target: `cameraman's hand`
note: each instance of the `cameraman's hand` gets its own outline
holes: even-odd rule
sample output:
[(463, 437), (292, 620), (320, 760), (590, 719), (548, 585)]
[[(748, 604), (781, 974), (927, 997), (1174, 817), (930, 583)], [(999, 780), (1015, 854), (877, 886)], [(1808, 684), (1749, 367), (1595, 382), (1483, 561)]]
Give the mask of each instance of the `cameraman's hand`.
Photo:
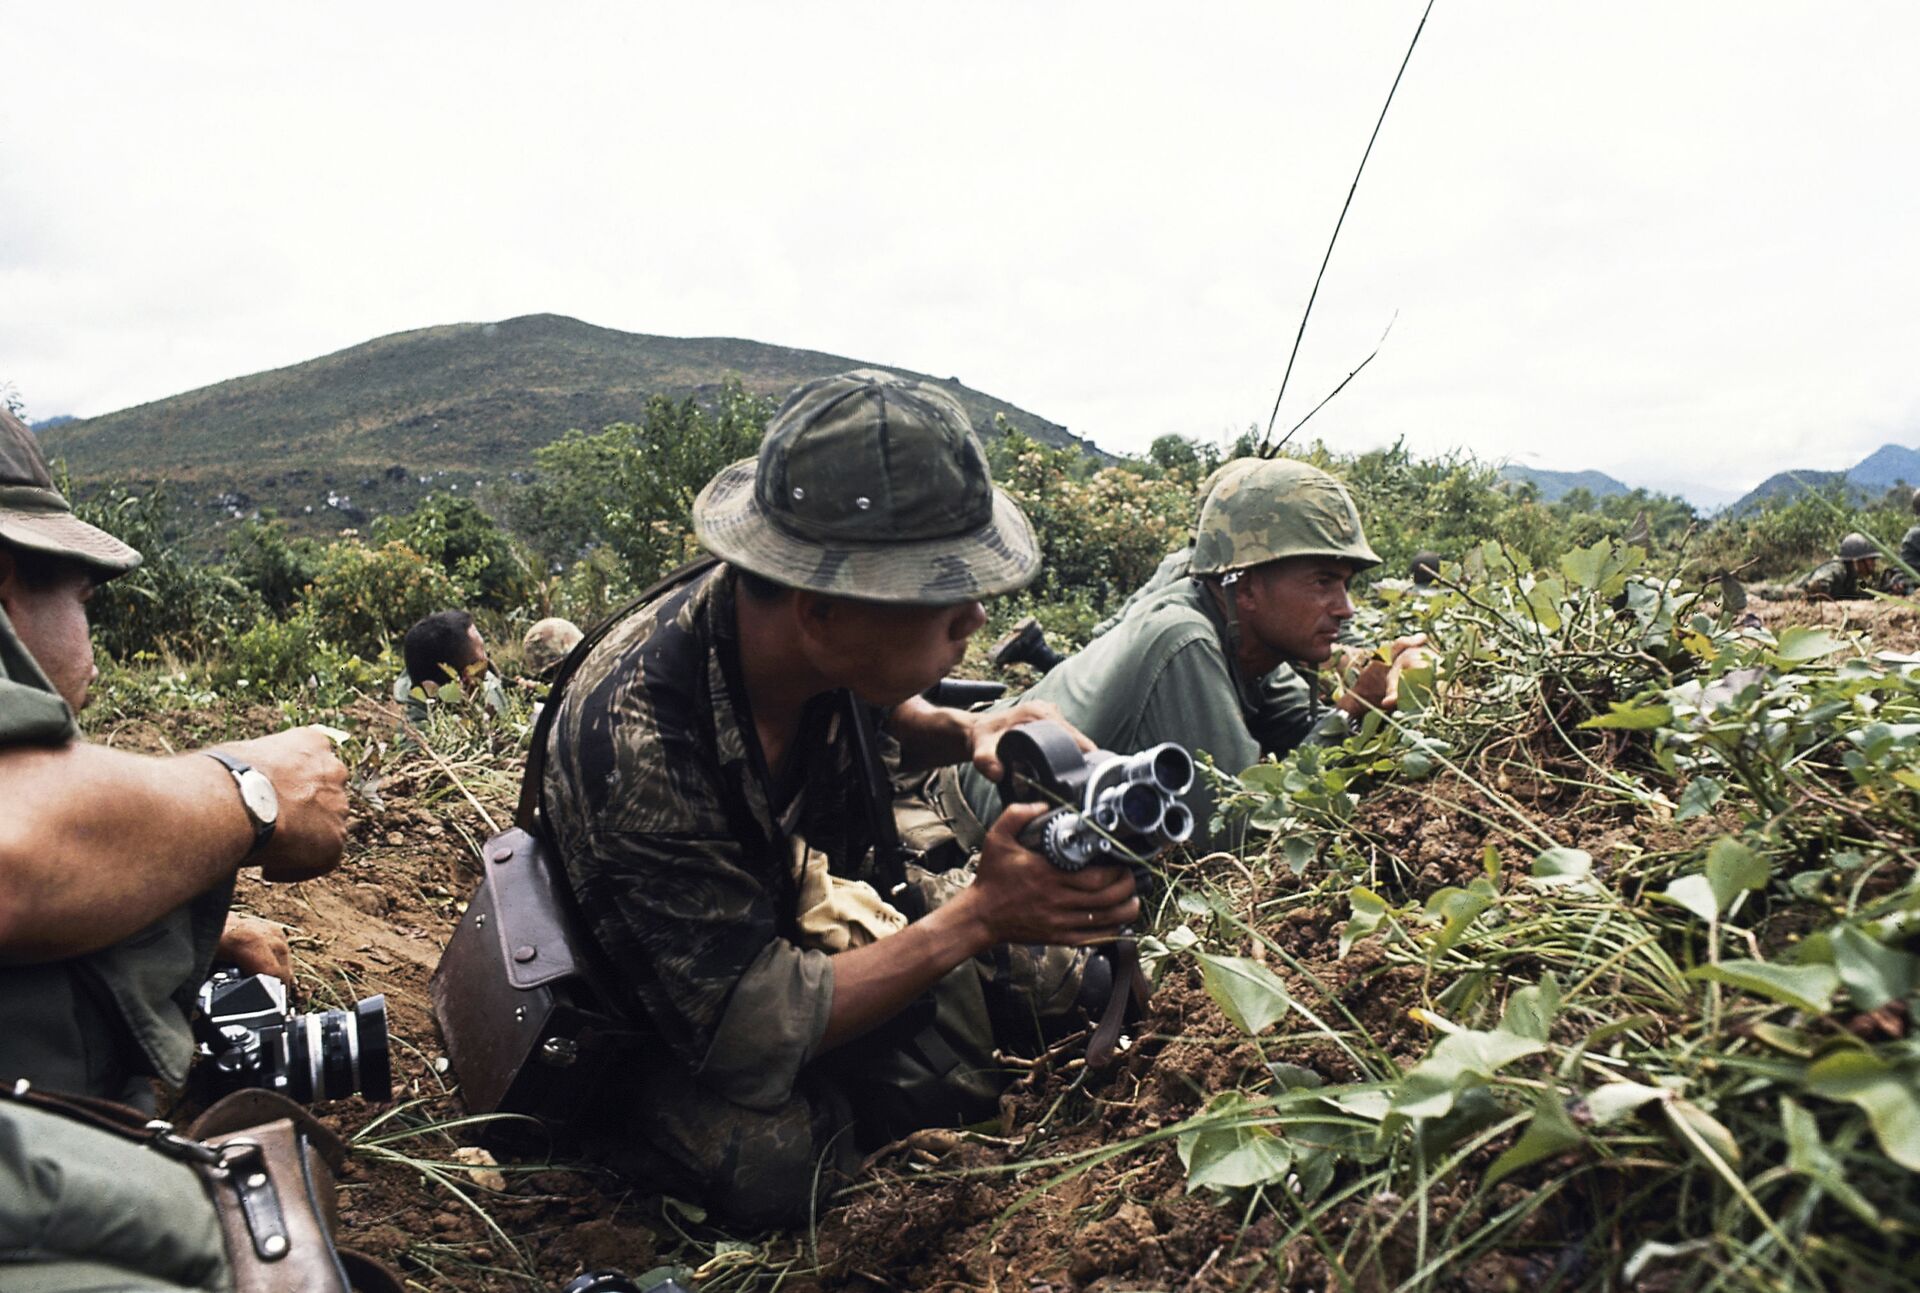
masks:
[(268, 881), (302, 881), (330, 870), (339, 862), (344, 849), (348, 808), (347, 769), (334, 753), (332, 742), (322, 728), (310, 726), (219, 747), (254, 766), (272, 781), (278, 798), (279, 816), (275, 831), (267, 846), (251, 859)]
[(1019, 804), (1005, 809), (986, 835), (970, 893), (995, 943), (1083, 945), (1108, 941), (1140, 914), (1132, 873), (1125, 866), (1095, 865), (1076, 872), (1062, 871), (1019, 842), (1019, 833), (1051, 809), (1045, 804)]
[(1034, 721), (1051, 720), (1066, 728), (1083, 752), (1095, 750), (1095, 744), (1070, 723), (1052, 702), (1031, 699), (1002, 710), (990, 710), (973, 715), (969, 738), (971, 759), (976, 770), (988, 780), (997, 783), (1004, 772), (996, 751), (1000, 737), (1013, 727)]
[(282, 927), (271, 922), (237, 914), (230, 914), (217, 946), (214, 958), (216, 963), (234, 965), (245, 973), (270, 975), (289, 985), (293, 984), (293, 970), (289, 943)]

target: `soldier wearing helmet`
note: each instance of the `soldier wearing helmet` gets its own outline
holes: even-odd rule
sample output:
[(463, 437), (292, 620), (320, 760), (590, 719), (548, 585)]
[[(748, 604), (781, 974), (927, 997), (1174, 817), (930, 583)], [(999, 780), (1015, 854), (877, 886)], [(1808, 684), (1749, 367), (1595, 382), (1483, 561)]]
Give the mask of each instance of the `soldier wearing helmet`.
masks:
[(534, 679), (546, 679), (583, 638), (582, 630), (571, 621), (556, 616), (540, 619), (530, 627), (523, 639), (522, 654), (525, 674)]
[(1851, 532), (1842, 538), (1835, 556), (1788, 585), (1786, 591), (1811, 600), (1853, 600), (1869, 597), (1879, 552), (1873, 541), (1860, 532)]
[[(1223, 469), (1202, 506), (1195, 541), (1182, 573), (1132, 606), (1119, 623), (1044, 677), (1020, 699), (1048, 700), (1103, 749), (1137, 749), (1169, 740), (1209, 754), (1217, 766), (1231, 773), (1307, 741), (1343, 735), (1368, 706), (1390, 706), (1397, 677), (1385, 660), (1366, 667), (1332, 713), (1319, 702), (1305, 676), (1332, 657), (1337, 636), (1354, 611), (1347, 589), (1354, 574), (1378, 565), (1347, 490), (1329, 474), (1293, 460), (1247, 459)], [(936, 776), (931, 795), (963, 843), (971, 842), (994, 801), (994, 786), (965, 769)], [(1203, 786), (1188, 795), (1197, 822), (1208, 822), (1211, 806)]]
[[(1898, 587), (1892, 590), (1905, 594), (1913, 591), (1915, 578), (1920, 578), (1920, 521), (1906, 531), (1900, 543), (1899, 558), (1905, 569), (1889, 572), (1890, 578), (1898, 578)], [(1916, 516), (1920, 516), (1920, 488), (1915, 488), (1910, 498), (1910, 507)]]

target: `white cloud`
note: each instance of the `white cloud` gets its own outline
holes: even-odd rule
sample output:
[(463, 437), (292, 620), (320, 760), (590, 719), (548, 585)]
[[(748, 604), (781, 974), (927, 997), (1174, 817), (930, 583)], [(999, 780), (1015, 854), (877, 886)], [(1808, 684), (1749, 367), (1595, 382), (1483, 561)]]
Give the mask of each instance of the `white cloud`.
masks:
[[(0, 365), (40, 413), (94, 413), (321, 353), (400, 328), (550, 310), (633, 331), (746, 336), (953, 375), (1125, 450), (1168, 430), (1210, 435), (1265, 420), (1321, 251), (1420, 7), (1054, 5), (571, 6), (554, 13), (487, 4), (331, 9), (50, 7), (0, 0), (9, 53), (0, 229)], [(1379, 359), (1309, 429), (1349, 448), (1392, 440), (1666, 483), (1738, 489), (1784, 466), (1845, 466), (1886, 440), (1920, 442), (1913, 364), (1920, 257), (1911, 237), (1920, 186), (1907, 162), (1920, 91), (1905, 67), (1920, 13), (1900, 5), (1469, 5), (1441, 0), (1409, 70), (1329, 269), (1281, 420), (1291, 423), (1365, 355), (1397, 309), (1400, 318)]]

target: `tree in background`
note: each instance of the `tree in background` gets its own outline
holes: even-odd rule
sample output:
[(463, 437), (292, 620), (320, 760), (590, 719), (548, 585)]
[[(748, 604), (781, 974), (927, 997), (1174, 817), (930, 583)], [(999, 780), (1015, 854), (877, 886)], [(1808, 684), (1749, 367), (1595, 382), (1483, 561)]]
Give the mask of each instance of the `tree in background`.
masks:
[(373, 533), (376, 543), (399, 543), (435, 563), (460, 589), (459, 602), (466, 609), (482, 608), (503, 613), (520, 608), (533, 596), (535, 580), (528, 564), (504, 530), (472, 500), (436, 494), (423, 501), (415, 511), (403, 517), (382, 517), (375, 522)]

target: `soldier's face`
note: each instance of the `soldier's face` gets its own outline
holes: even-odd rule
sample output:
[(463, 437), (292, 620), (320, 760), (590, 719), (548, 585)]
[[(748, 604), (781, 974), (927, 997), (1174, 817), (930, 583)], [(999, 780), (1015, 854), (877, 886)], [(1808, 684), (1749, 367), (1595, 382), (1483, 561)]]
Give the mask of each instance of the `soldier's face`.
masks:
[(21, 642), (69, 706), (77, 713), (87, 704), (89, 689), (97, 674), (86, 609), (96, 587), (91, 575), (77, 564), (63, 563), (49, 579), (28, 584), (9, 557), (0, 553), (0, 601)]
[(1335, 558), (1306, 557), (1282, 559), (1248, 570), (1233, 587), (1241, 630), (1279, 658), (1317, 665), (1331, 657), (1339, 631), (1355, 612), (1348, 591), (1353, 572), (1351, 563)]
[(891, 706), (912, 697), (946, 676), (965, 655), (967, 641), (986, 623), (981, 603), (971, 600), (935, 606), (886, 604), (830, 597), (812, 618), (814, 655), (823, 672), (873, 706)]

